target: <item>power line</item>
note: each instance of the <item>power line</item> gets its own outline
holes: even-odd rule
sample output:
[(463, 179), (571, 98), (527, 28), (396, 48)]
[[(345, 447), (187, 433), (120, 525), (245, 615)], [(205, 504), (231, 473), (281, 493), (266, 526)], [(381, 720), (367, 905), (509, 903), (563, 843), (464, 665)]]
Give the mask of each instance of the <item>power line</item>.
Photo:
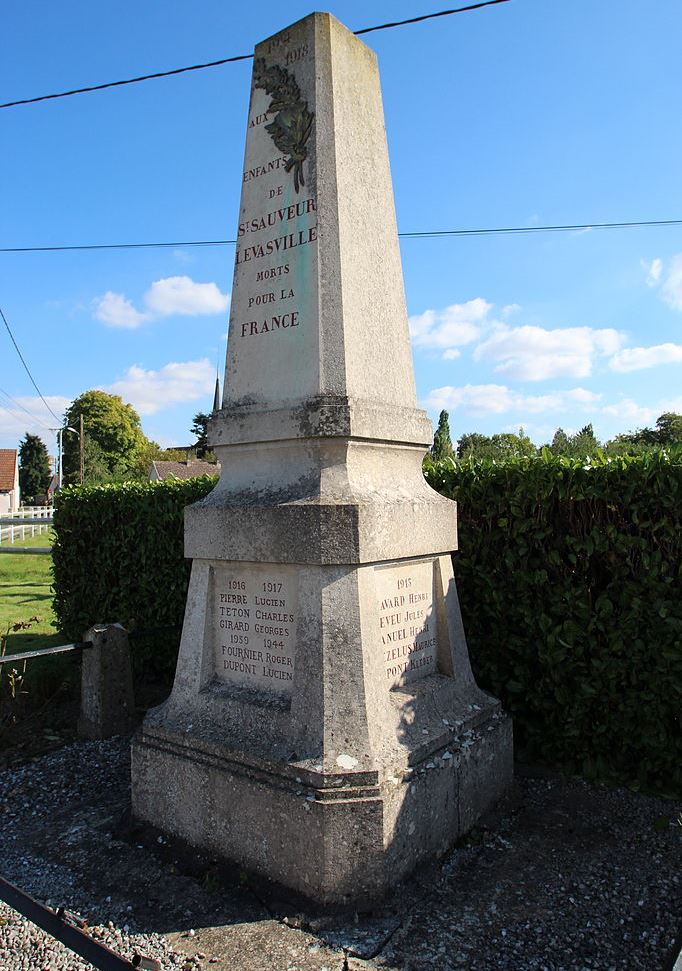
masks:
[(542, 232), (576, 232), (597, 229), (624, 229), (642, 227), (658, 227), (682, 225), (682, 219), (672, 219), (670, 220), (646, 220), (640, 221), (550, 225), (540, 226), (508, 227), (477, 229), (464, 229), (399, 233), (400, 238), (433, 238), (453, 236), (472, 236), (518, 234), (526, 234)]
[(458, 8), (446, 10), (400, 21), (388, 23), (377, 26), (365, 28), (353, 32), (357, 36), (362, 35), (370, 32), (402, 26), (411, 25), (432, 19), (463, 12), (471, 11), (505, 2), (509, 2), (509, 0), (486, 0), (486, 2), (481, 2)]
[(122, 80), (84, 87), (46, 95), (0, 104), (0, 108), (7, 108), (36, 103), (49, 100), (53, 100), (90, 92), (128, 85), (152, 79), (161, 78), (204, 69), (243, 60), (252, 59), (253, 54), (236, 56), (162, 72), (157, 72)]
[[(63, 98), (85, 93), (133, 84), (149, 80), (167, 77), (205, 69), (254, 58), (252, 54), (243, 54), (161, 72), (156, 72), (121, 80), (103, 83), (30, 98), (22, 99), (0, 104), (0, 108), (8, 108)], [(508, 2), (511, 0), (487, 0), (481, 2), (400, 21), (364, 28), (353, 33), (360, 35), (375, 31), (414, 24), (428, 20)]]
[(14, 337), (4, 313), (0, 306), (0, 314), (14, 346), (21, 361), (34, 387), (47, 409), (61, 426), (62, 420), (54, 412), (45, 399), (40, 391), (22, 354)]
[[(666, 227), (682, 225), (682, 218), (668, 220), (652, 220), (532, 226), (461, 229), (398, 233), (399, 238), (414, 239), (499, 235), (518, 235), (549, 232), (577, 232), (601, 229), (625, 229), (647, 227)], [(21, 247), (1, 247), (0, 253), (39, 253), (160, 248), (205, 247), (235, 245), (237, 241), (233, 239), (216, 239), (212, 240), (194, 240), (65, 245)]]
[[(19, 408), (33, 420), (39, 423), (47, 430), (53, 430), (40, 418), (31, 412), (18, 401), (1, 388), (0, 389), (0, 394), (4, 395), (7, 399)], [(15, 410), (4, 405), (0, 405), (1, 409), (15, 416), (19, 421), (23, 420), (22, 416), (18, 414)]]

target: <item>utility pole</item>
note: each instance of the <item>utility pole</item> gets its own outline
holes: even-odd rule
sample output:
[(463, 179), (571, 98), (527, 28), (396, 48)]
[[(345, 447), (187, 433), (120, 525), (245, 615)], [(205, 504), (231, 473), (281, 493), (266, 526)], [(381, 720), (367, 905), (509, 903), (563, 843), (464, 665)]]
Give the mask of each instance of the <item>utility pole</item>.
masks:
[(84, 441), (83, 418), (82, 412), (80, 415), (80, 430), (79, 437), (80, 459), (80, 484), (82, 485), (84, 481)]
[(63, 428), (59, 428), (57, 431), (58, 457), (58, 489), (62, 489), (63, 477), (63, 466), (62, 443)]
[[(58, 488), (61, 489), (63, 485), (63, 431), (70, 431), (77, 435), (79, 434), (75, 429), (69, 426), (49, 430), (57, 432), (58, 458)], [(81, 436), (81, 463), (83, 454), (82, 449), (82, 433)], [(81, 417), (81, 429), (82, 427), (82, 415)], [(81, 482), (82, 480), (82, 470), (81, 472)], [(81, 465), (81, 470), (84, 467)]]

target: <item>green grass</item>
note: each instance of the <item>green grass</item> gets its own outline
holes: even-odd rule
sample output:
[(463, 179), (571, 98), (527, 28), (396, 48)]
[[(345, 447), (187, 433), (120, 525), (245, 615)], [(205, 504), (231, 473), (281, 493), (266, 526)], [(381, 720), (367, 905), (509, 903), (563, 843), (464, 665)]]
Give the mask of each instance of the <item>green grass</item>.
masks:
[[(28, 758), (75, 736), (79, 663), (73, 654), (61, 655), (54, 657), (32, 659), (14, 668), (20, 679), (19, 692), (15, 697), (10, 684), (12, 665), (3, 665), (0, 671), (0, 765), (20, 763)], [(16, 623), (29, 621), (34, 617), (39, 618), (27, 629), (10, 633), (7, 639), (7, 651), (9, 655), (66, 643), (67, 639), (57, 630), (52, 605), (52, 559), (51, 555), (10, 554), (0, 553), (0, 636)], [(45, 533), (17, 541), (14, 545), (22, 547), (46, 547), (52, 545), (52, 533)]]
[[(34, 616), (40, 619), (27, 630), (9, 634), (7, 649), (11, 653), (54, 645), (64, 642), (63, 636), (57, 632), (52, 605), (51, 575), (52, 557), (47, 555), (8, 554), (0, 552), (0, 634), (4, 634), (8, 627), (17, 622), (28, 621)], [(44, 547), (52, 545), (52, 533), (43, 533), (32, 538), (28, 536), (23, 540), (17, 539), (15, 545), (22, 547)], [(7, 544), (3, 541), (2, 548), (10, 548)]]

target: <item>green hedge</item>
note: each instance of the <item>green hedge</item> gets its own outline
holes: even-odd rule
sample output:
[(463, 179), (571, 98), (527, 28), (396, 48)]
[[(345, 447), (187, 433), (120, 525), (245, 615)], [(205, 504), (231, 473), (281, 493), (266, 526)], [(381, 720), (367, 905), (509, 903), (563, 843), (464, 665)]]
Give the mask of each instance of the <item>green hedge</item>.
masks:
[(549, 456), (505, 463), (440, 464), (426, 468), (427, 480), (442, 493), (459, 501), (460, 547), (454, 562), (473, 667), (480, 683), (501, 698), (514, 719), (517, 748), (526, 758), (556, 763), (591, 778), (621, 780), (669, 792), (682, 790), (682, 734), (679, 727), (682, 698), (682, 452), (675, 455), (659, 452), (635, 458), (598, 459), (589, 464)]
[[(459, 501), (460, 545), (455, 567), (473, 667), (480, 683), (501, 698), (514, 717), (517, 751), (527, 758), (558, 764), (593, 778), (620, 780), (664, 791), (682, 791), (682, 737), (679, 720), (682, 698), (682, 457), (659, 452), (635, 458), (598, 459), (589, 465), (545, 456), (507, 462), (428, 465), (425, 476), (436, 489)], [(65, 634), (77, 638), (91, 623), (118, 620), (141, 627), (181, 624), (190, 566), (183, 558), (182, 513), (184, 506), (206, 495), (215, 480), (206, 479), (69, 488), (58, 494), (55, 510), (54, 582), (56, 615)], [(165, 637), (149, 645), (136, 642), (137, 662), (168, 672), (173, 669), (178, 638)]]
[[(215, 478), (206, 476), (183, 481), (144, 482), (68, 487), (55, 496), (54, 517), (55, 541), (53, 546), (54, 608), (60, 628), (69, 638), (78, 638), (93, 623), (119, 622), (139, 628), (149, 628), (182, 625), (190, 567), (183, 554), (183, 511), (185, 506), (205, 496), (215, 486)], [(166, 673), (174, 666), (179, 637), (169, 632), (158, 637), (137, 640), (134, 655), (137, 671), (143, 667), (153, 674)]]

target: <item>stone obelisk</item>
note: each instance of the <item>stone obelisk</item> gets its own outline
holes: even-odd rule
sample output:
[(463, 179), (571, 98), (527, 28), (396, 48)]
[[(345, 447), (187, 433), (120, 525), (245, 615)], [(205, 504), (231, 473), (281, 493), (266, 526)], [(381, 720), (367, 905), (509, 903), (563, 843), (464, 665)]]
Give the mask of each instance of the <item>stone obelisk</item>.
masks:
[(509, 785), (512, 769), (511, 725), (497, 701), (476, 687), (470, 667), (449, 554), (457, 547), (456, 506), (426, 486), (420, 467), (433, 430), (416, 397), (378, 72), (374, 53), (330, 15), (314, 13), (258, 45), (255, 50), (222, 410), (211, 419), (210, 440), (221, 461), (221, 479), (209, 497), (186, 510), (185, 553), (194, 562), (173, 692), (165, 704), (149, 713), (133, 744), (133, 812), (140, 818), (331, 906), (374, 901), (418, 863), (444, 852)]

